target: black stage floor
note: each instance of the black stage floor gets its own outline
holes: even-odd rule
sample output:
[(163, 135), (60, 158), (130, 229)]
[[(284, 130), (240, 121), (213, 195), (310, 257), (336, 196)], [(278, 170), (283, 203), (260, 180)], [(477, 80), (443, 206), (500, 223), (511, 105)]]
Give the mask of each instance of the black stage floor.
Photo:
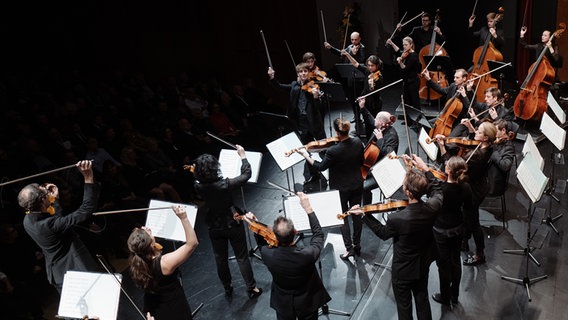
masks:
[[(507, 210), (503, 216), (499, 199), (486, 199), (481, 214), (481, 222), (486, 238), (487, 263), (474, 267), (464, 267), (458, 306), (450, 308), (430, 300), (434, 319), (568, 319), (568, 273), (562, 273), (568, 263), (568, 254), (564, 232), (568, 219), (567, 215), (554, 223), (560, 234), (555, 233), (551, 227), (541, 222), (549, 213), (553, 216), (566, 213), (567, 201), (564, 191), (568, 174), (564, 164), (556, 164), (552, 181), (558, 186), (553, 194), (561, 201), (557, 202), (547, 195), (530, 207), (536, 208), (532, 222), (527, 218), (530, 200), (519, 184), (513, 171), (510, 176), (510, 184), (505, 196)], [(329, 313), (320, 317), (330, 319), (397, 319), (396, 308), (390, 283), (391, 275), (389, 268), (392, 258), (391, 241), (381, 241), (364, 225), (362, 237), (362, 256), (345, 262), (338, 257), (344, 250), (339, 227), (327, 228), (325, 246), (321, 256), (321, 270), (323, 281), (332, 298), (329, 309), (345, 312), (350, 316)], [(248, 300), (246, 289), (235, 262), (230, 262), (235, 290), (232, 300), (225, 297), (223, 288), (217, 276), (210, 242), (202, 214), (198, 214), (196, 229), (200, 243), (196, 251), (181, 268), (183, 286), (193, 310), (203, 303), (195, 319), (275, 319), (275, 313), (269, 306), (271, 275), (260, 259), (251, 256), (256, 282), (266, 292), (256, 300)], [(280, 170), (270, 154), (264, 153), (258, 183), (249, 183), (244, 190), (246, 208), (255, 213), (261, 221), (271, 224), (276, 216), (282, 214), (284, 192), (265, 183), (269, 180), (283, 186), (289, 185), (287, 178), (301, 184), (303, 161), (285, 173)], [(522, 249), (526, 246), (529, 223), (532, 239), (530, 246), (534, 248), (532, 254), (540, 266), (530, 259), (527, 266), (525, 255), (505, 254), (504, 249)], [(544, 172), (549, 177), (552, 169), (550, 157), (552, 151), (558, 152), (547, 139), (537, 144), (545, 161)], [(394, 87), (384, 93), (385, 109), (393, 114), (399, 103), (399, 88)], [(139, 318), (126, 298), (122, 295), (119, 310), (119, 319), (132, 319)], [(502, 276), (531, 279), (546, 275), (546, 279), (529, 285), (517, 284), (503, 280)], [(430, 295), (438, 291), (438, 274), (435, 262), (431, 267), (429, 286)], [(400, 137), (400, 153), (407, 148), (406, 131), (399, 120), (394, 125)], [(124, 286), (137, 302), (141, 304), (141, 294), (130, 283), (127, 275), (124, 271)], [(331, 120), (341, 113), (351, 115), (351, 108), (346, 106), (331, 106)], [(516, 141), (517, 159), (520, 164), (523, 141)], [(410, 130), (410, 141), (415, 144), (416, 134)], [(237, 204), (242, 205), (241, 193), (236, 193)], [(320, 215), (338, 214), (336, 212), (316, 212)], [(434, 112), (435, 106), (426, 108), (428, 112)], [(420, 155), (425, 157), (424, 151), (419, 151)], [(528, 292), (533, 300), (529, 301)]]

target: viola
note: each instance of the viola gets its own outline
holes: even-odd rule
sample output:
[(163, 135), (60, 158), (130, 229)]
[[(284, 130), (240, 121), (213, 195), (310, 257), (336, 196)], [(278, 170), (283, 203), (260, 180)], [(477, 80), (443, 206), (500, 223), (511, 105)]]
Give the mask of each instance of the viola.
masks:
[[(404, 200), (392, 200), (388, 199), (386, 202), (374, 204), (366, 205), (361, 208), (365, 214), (371, 213), (375, 213), (393, 211), (399, 210), (408, 206), (408, 201)], [(346, 218), (347, 216), (351, 215), (350, 210), (345, 212), (337, 215), (337, 219), (342, 220)]]
[[(447, 175), (441, 171), (437, 170), (433, 168), (430, 168), (430, 172), (438, 179), (442, 181), (446, 181), (447, 179)], [(418, 169), (418, 168), (412, 165), (410, 161), (406, 159), (401, 156), (395, 156), (391, 154), (388, 155), (389, 159), (397, 159), (402, 158), (407, 168), (414, 168)], [(419, 169), (421, 171), (425, 171), (423, 170)]]
[(289, 157), (292, 153), (297, 152), (302, 149), (306, 149), (308, 151), (312, 151), (316, 150), (320, 151), (326, 149), (339, 142), (339, 138), (337, 137), (330, 137), (332, 138), (328, 138), (316, 141), (312, 141), (301, 147), (289, 150), (290, 151), (285, 152), (285, 156)]
[[(476, 95), (476, 100), (483, 101), (486, 89), (490, 87), (498, 87), (498, 81), (490, 75), (487, 60), (499, 61), (503, 61), (503, 56), (501, 52), (497, 50), (491, 41), (492, 35), (488, 33), (483, 46), (478, 47), (474, 52), (473, 58), (474, 64), (471, 72), (468, 77), (470, 79), (476, 75), (483, 74), (487, 74), (480, 78), (477, 84), (478, 87)], [(504, 8), (500, 6), (499, 13), (495, 16), (494, 23), (494, 28), (496, 27), (497, 23), (503, 19), (504, 13)]]
[[(367, 179), (366, 178), (371, 167), (377, 162), (380, 151), (378, 147), (375, 142), (376, 137), (374, 133), (367, 143), (364, 149), (364, 162), (361, 167), (361, 171), (363, 179)], [(396, 117), (392, 114), (389, 121), (380, 127), (379, 130), (382, 131), (391, 126), (396, 121)]]
[(278, 241), (274, 232), (271, 228), (264, 224), (255, 220), (251, 220), (244, 215), (240, 215), (235, 219), (245, 221), (249, 224), (249, 229), (256, 234), (262, 236), (269, 246), (274, 247), (278, 247)]

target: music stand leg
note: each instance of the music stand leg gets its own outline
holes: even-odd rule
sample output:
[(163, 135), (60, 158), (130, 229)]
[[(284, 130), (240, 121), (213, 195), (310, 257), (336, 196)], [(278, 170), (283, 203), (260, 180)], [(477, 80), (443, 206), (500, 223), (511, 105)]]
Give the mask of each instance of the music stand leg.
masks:
[(203, 303), (200, 303), (198, 307), (192, 312), (192, 318), (194, 318), (196, 314), (197, 314), (204, 305)]
[(528, 301), (532, 301), (532, 298), (530, 292), (530, 285), (545, 279), (547, 278), (547, 275), (537, 277), (533, 278), (524, 277), (523, 279), (504, 276), (501, 277), (501, 279), (518, 284), (524, 285), (527, 293)]
[(555, 217), (551, 217), (552, 211), (552, 199), (558, 203), (561, 201), (553, 194), (556, 188), (555, 184), (553, 180), (555, 177), (555, 167), (558, 160), (559, 164), (563, 159), (562, 153), (555, 154), (552, 150), (551, 155), (551, 173), (547, 188), (545, 189), (544, 194), (549, 196), (549, 203), (547, 217), (541, 220), (541, 224), (546, 224), (550, 226), (557, 235), (559, 235), (559, 230), (555, 227), (554, 223), (564, 215), (560, 214)]
[[(326, 302), (326, 304), (322, 305), (321, 309), (318, 312), (318, 316), (320, 315), (324, 315), (333, 314), (343, 316), (351, 316), (351, 314), (350, 313), (339, 310), (331, 309), (329, 307)], [(322, 267), (321, 258), (318, 262), (320, 277), (322, 280), (322, 285), (323, 283), (323, 278)]]

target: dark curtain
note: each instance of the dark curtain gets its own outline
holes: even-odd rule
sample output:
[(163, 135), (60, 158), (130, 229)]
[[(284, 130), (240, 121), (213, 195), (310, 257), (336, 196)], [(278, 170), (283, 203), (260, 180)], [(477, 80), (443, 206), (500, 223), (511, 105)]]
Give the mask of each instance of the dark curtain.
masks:
[(534, 0), (521, 0), (518, 7), (518, 15), (517, 19), (518, 23), (516, 30), (517, 34), (514, 39), (517, 39), (516, 60), (515, 67), (516, 65), (516, 71), (517, 79), (522, 83), (528, 74), (528, 70), (531, 64), (530, 58), (531, 54), (531, 51), (525, 49), (520, 46), (520, 36), (519, 38), (520, 31), (524, 24), (528, 30), (525, 34), (525, 39), (526, 43), (532, 44), (531, 34), (532, 26), (533, 25), (532, 20), (532, 11)]

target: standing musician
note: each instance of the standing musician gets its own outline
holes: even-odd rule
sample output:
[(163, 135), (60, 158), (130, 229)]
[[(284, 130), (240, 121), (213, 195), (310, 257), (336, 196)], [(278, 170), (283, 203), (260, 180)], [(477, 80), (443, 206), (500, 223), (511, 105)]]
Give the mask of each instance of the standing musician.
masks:
[(246, 183), (252, 175), (251, 166), (247, 159), (244, 147), (236, 145), (238, 154), (241, 159), (241, 174), (234, 178), (223, 178), (220, 174), (220, 164), (214, 156), (207, 154), (200, 155), (195, 161), (194, 174), (196, 179), (195, 190), (204, 200), (209, 210), (206, 219), (216, 263), (218, 275), (224, 287), (226, 296), (231, 297), (233, 292), (233, 287), (231, 281), (231, 274), (228, 262), (228, 243), (229, 241), (237, 260), (239, 269), (247, 287), (247, 292), (250, 299), (256, 298), (262, 294), (262, 289), (257, 287), (249, 258), (244, 225), (237, 220), (239, 214), (234, 211), (232, 192)]
[[(403, 79), (403, 91), (405, 103), (416, 108), (421, 108), (419, 96), (419, 75), (422, 69), (418, 54), (414, 49), (414, 43), (413, 39), (409, 37), (405, 37), (402, 41), (402, 45), (403, 49), (400, 55), (395, 59), (401, 71), (401, 75)], [(392, 47), (397, 56), (401, 49), (389, 39), (385, 42)]]
[[(375, 143), (379, 149), (379, 154), (377, 158), (377, 162), (393, 151), (397, 154), (399, 143), (399, 138), (395, 128), (390, 125), (392, 115), (386, 111), (380, 111), (374, 118), (369, 110), (365, 107), (366, 103), (366, 97), (358, 101), (363, 118), (368, 137), (374, 135), (376, 139)], [(371, 190), (379, 186), (372, 175), (368, 174), (363, 186), (363, 204), (370, 204), (372, 201), (372, 195)]]
[(550, 39), (552, 34), (550, 30), (543, 30), (541, 37), (541, 42), (536, 44), (531, 45), (526, 43), (525, 35), (527, 31), (527, 27), (523, 26), (520, 31), (520, 44), (523, 48), (533, 50), (537, 55), (541, 53), (546, 45), (548, 49), (545, 54), (546, 57), (549, 61), (552, 67), (556, 69), (556, 68), (560, 67), (561, 59), (558, 51), (558, 47), (553, 44), (554, 39)]
[[(381, 60), (378, 56), (374, 55), (369, 56), (366, 60), (366, 66), (356, 61), (346, 50), (341, 50), (342, 55), (346, 56), (353, 66), (365, 74), (367, 81), (365, 80), (363, 89), (360, 95), (364, 95), (378, 89), (383, 84), (383, 76), (381, 72), (383, 68), (383, 64)], [(381, 111), (383, 102), (379, 92), (378, 92), (368, 97), (366, 105), (367, 108), (373, 115)]]
[[(443, 195), (441, 187), (441, 181), (434, 177), (429, 168), (419, 156), (413, 155), (412, 161), (418, 169), (411, 169), (407, 172), (403, 182), (403, 190), (408, 199), (408, 206), (395, 214), (389, 215), (386, 225), (382, 225), (378, 220), (371, 215), (363, 215), (362, 209), (356, 206), (350, 210), (353, 215), (362, 215), (364, 223), (380, 238), (384, 240), (393, 238), (392, 287), (397, 307), (398, 319), (413, 319), (412, 297), (414, 297), (417, 319), (432, 319), (428, 293), (428, 283), (429, 267), (434, 258), (435, 247), (432, 228), (437, 215), (443, 204)], [(426, 194), (430, 197), (427, 201), (422, 201), (422, 196)]]
[[(441, 45), (445, 40), (441, 30), (438, 26), (432, 27), (432, 18), (430, 14), (426, 12), (422, 14), (421, 21), (421, 26), (415, 26), (407, 36), (411, 37), (414, 41), (416, 49), (415, 50), (419, 52), (423, 47), (429, 44), (432, 38), (432, 33), (435, 32), (437, 33), (436, 42)], [(402, 29), (402, 25), (399, 21), (397, 28), (400, 32)]]
[(496, 28), (496, 21), (497, 13), (491, 12), (486, 15), (487, 21), (487, 26), (483, 26), (477, 31), (473, 32), (473, 25), (476, 19), (476, 15), (472, 15), (469, 19), (468, 33), (470, 34), (472, 38), (478, 38), (479, 42), (478, 46), (482, 46), (485, 44), (485, 40), (489, 34), (491, 35), (490, 40), (498, 51), (502, 51), (505, 41), (503, 30)]
[(185, 320), (192, 319), (192, 313), (182, 286), (179, 279), (178, 267), (188, 259), (194, 251), (198, 244), (198, 240), (195, 232), (187, 217), (186, 210), (181, 206), (175, 206), (171, 208), (180, 220), (184, 231), (186, 242), (174, 251), (162, 255), (162, 246), (156, 242), (151, 230), (147, 227), (135, 228), (128, 238), (128, 247), (131, 253), (130, 268), (132, 278), (136, 285), (144, 290), (144, 311), (153, 315), (159, 319), (176, 319)]
[(64, 215), (59, 204), (59, 189), (55, 184), (47, 183), (40, 185), (33, 183), (24, 187), (18, 194), (18, 204), (27, 211), (23, 223), (25, 230), (41, 249), (45, 257), (47, 280), (61, 293), (64, 275), (68, 270), (85, 271), (95, 271), (99, 269), (88, 249), (74, 231), (74, 227), (88, 220), (97, 207), (97, 203), (99, 195), (99, 185), (95, 184), (91, 161), (84, 160), (75, 164), (84, 178), (83, 200), (81, 206), (73, 212)]
[[(347, 211), (351, 207), (356, 204), (360, 204), (363, 188), (362, 182), (363, 182), (360, 169), (363, 164), (363, 145), (359, 137), (349, 137), (350, 125), (350, 121), (339, 118), (336, 118), (333, 123), (334, 128), (339, 139), (339, 143), (329, 148), (326, 152), (321, 162), (316, 161), (310, 157), (308, 152), (303, 149), (301, 153), (309, 164), (319, 171), (323, 171), (329, 168), (329, 183), (330, 189), (339, 190), (341, 204), (343, 212)], [(354, 255), (360, 256), (361, 246), (360, 242), (362, 227), (361, 219), (353, 219), (353, 238), (351, 238), (349, 223), (345, 218), (341, 231), (346, 250), (347, 251), (339, 256), (345, 260)]]
[(488, 173), (489, 185), (488, 195), (500, 195), (504, 193), (508, 183), (508, 174), (512, 166), (515, 154), (515, 150), (512, 138), (514, 131), (510, 129), (511, 125), (507, 120), (499, 119), (493, 123), (497, 130), (495, 143), (493, 145), (493, 150), (489, 162), (489, 169)]
[(434, 236), (437, 245), (438, 253), (436, 261), (438, 267), (440, 291), (431, 296), (436, 302), (447, 305), (458, 303), (459, 290), (462, 272), (460, 250), (463, 237), (463, 232), (464, 212), (472, 210), (472, 193), (470, 185), (467, 182), (467, 165), (464, 159), (457, 156), (453, 156), (445, 163), (445, 172), (447, 176), (447, 180), (442, 183), (442, 187), (444, 199), (441, 211), (436, 218), (433, 228)]
[[(321, 103), (320, 98), (322, 94), (320, 90), (313, 83), (309, 81), (309, 67), (307, 63), (301, 63), (296, 66), (297, 80), (293, 81), (289, 84), (281, 84), (275, 77), (275, 71), (269, 66), (268, 75), (271, 83), (274, 87), (290, 92), (290, 104), (287, 111), (287, 115), (296, 123), (302, 144), (306, 144), (314, 140), (321, 140), (326, 138), (324, 127), (323, 118), (320, 113), (321, 107)], [(320, 179), (321, 174), (306, 163), (304, 167), (304, 174), (305, 182), (310, 182)]]
[[(475, 149), (468, 150), (461, 155), (468, 165), (468, 171), (469, 181), (472, 191), (472, 209), (464, 211), (465, 232), (462, 247), (462, 251), (469, 251), (468, 241), (472, 234), (476, 247), (475, 254), (469, 256), (463, 263), (464, 265), (471, 266), (485, 263), (484, 247), (485, 249), (483, 231), (479, 222), (479, 206), (487, 194), (488, 190), (488, 176), (489, 160), (493, 150), (492, 144), (495, 139), (497, 130), (493, 124), (489, 122), (482, 122), (476, 131), (470, 121), (462, 121), (463, 124), (467, 126), (468, 130), (478, 144)], [(447, 160), (452, 156), (447, 151), (444, 142), (445, 137), (442, 134), (435, 137), (438, 142), (442, 156)]]
[[(302, 192), (297, 193), (300, 200), (300, 204), (307, 214), (312, 233), (310, 244), (300, 248), (296, 246), (294, 239), (297, 232), (292, 221), (284, 216), (277, 217), (273, 224), (273, 230), (279, 245), (275, 247), (264, 246), (260, 248), (263, 261), (272, 275), (273, 279), (271, 291), (270, 305), (276, 312), (276, 320), (316, 320), (318, 316), (318, 309), (332, 299), (325, 288), (315, 266), (315, 262), (319, 259), (324, 243), (324, 235), (317, 217), (309, 202), (309, 198)], [(250, 211), (246, 216), (253, 221), (257, 219)]]
[(318, 68), (315, 63), (316, 61), (315, 55), (311, 52), (305, 52), (302, 58), (303, 62), (308, 64), (309, 76), (309, 80), (311, 81), (326, 82), (333, 82), (328, 78), (326, 73)]
[[(354, 57), (356, 61), (360, 63), (364, 63), (366, 56), (365, 50), (365, 46), (361, 42), (361, 37), (359, 32), (352, 32), (350, 38), (351, 44), (347, 48), (343, 48), (352, 56)], [(341, 50), (336, 48), (332, 46), (328, 42), (324, 42), (324, 47), (329, 50), (333, 54), (341, 57)]]

